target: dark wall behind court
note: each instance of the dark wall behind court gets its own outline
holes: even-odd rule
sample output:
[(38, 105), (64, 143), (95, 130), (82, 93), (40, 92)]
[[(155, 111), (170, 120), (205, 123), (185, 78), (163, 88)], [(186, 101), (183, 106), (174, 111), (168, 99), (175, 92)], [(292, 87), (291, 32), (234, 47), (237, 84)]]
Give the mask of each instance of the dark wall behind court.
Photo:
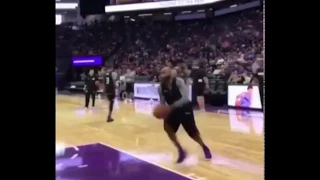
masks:
[(80, 13), (83, 18), (84, 18), (88, 15), (97, 14), (104, 14), (104, 8), (106, 5), (110, 5), (110, 0), (81, 0), (79, 1), (80, 9)]

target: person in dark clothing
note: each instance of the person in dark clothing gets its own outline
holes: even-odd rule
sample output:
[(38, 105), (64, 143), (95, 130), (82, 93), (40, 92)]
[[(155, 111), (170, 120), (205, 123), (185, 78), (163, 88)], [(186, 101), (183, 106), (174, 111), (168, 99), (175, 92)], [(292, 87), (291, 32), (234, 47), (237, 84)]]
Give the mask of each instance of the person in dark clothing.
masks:
[(182, 147), (179, 142), (176, 136), (176, 133), (181, 123), (184, 128), (190, 137), (200, 145), (203, 149), (206, 159), (211, 159), (212, 155), (208, 147), (204, 143), (201, 137), (195, 122), (193, 111), (192, 104), (188, 97), (188, 88), (183, 79), (173, 76), (171, 67), (166, 67), (161, 70), (160, 78), (161, 82), (158, 91), (160, 99), (160, 103), (169, 106), (171, 110), (168, 116), (164, 120), (164, 129), (170, 139), (177, 148), (178, 150), (179, 156), (176, 162), (180, 163), (184, 161), (186, 157), (186, 151)]
[(263, 99), (264, 95), (264, 73), (262, 68), (259, 68), (257, 71), (257, 76), (259, 87), (259, 92), (262, 106), (264, 106), (264, 97)]
[(113, 122), (114, 120), (112, 117), (113, 107), (116, 94), (116, 84), (117, 74), (113, 69), (112, 67), (109, 67), (104, 74), (104, 81), (105, 91), (107, 98), (109, 102), (109, 113), (107, 118), (107, 122)]
[(198, 65), (194, 65), (194, 66), (191, 72), (190, 76), (192, 80), (192, 90), (194, 93), (197, 99), (197, 102), (200, 110), (205, 111), (205, 101), (204, 97), (205, 91), (207, 91), (209, 88), (209, 81), (207, 75), (206, 77), (206, 72), (204, 68)]
[(245, 77), (243, 75), (239, 75), (238, 78), (239, 79), (235, 82), (238, 84), (244, 84), (245, 80)]
[(250, 84), (254, 84), (253, 83), (256, 82), (255, 84), (257, 84), (259, 88), (260, 99), (261, 101), (262, 107), (264, 104), (264, 100), (263, 95), (264, 97), (264, 90), (263, 92), (264, 86), (264, 72), (262, 68), (258, 68), (256, 73), (254, 75), (253, 73), (253, 78), (251, 80)]
[(85, 85), (84, 89), (85, 93), (85, 107), (88, 108), (90, 99), (90, 95), (92, 98), (92, 107), (96, 106), (95, 105), (95, 99), (96, 93), (98, 88), (97, 85), (99, 81), (97, 76), (94, 74), (94, 70), (92, 69), (91, 69), (85, 79)]

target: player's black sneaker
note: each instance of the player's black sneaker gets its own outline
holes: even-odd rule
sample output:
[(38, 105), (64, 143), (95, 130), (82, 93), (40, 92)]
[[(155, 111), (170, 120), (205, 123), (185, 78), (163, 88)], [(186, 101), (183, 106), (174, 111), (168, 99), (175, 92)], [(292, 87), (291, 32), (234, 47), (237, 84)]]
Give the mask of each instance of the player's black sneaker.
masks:
[(212, 155), (209, 148), (206, 146), (204, 146), (203, 149), (206, 161), (207, 160), (211, 160), (212, 156)]
[(109, 117), (108, 116), (107, 122), (110, 123), (108, 122), (113, 122), (115, 120), (113, 118)]
[(187, 153), (183, 150), (179, 150), (178, 154), (178, 158), (176, 162), (178, 164), (182, 163), (186, 158), (187, 157)]

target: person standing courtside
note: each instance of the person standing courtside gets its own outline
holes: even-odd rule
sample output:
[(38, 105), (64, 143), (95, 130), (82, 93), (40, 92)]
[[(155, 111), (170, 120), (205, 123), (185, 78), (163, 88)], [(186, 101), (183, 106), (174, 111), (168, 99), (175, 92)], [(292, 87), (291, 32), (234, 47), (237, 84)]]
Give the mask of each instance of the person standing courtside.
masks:
[(85, 107), (88, 108), (90, 99), (90, 95), (92, 98), (92, 107), (96, 106), (95, 105), (95, 98), (96, 92), (98, 88), (96, 84), (97, 84), (98, 80), (98, 77), (94, 74), (94, 70), (92, 69), (90, 69), (89, 73), (85, 78), (85, 85), (84, 89), (85, 93)]
[(185, 81), (186, 85), (190, 85), (191, 78), (190, 77), (191, 71), (188, 69), (186, 64), (180, 64), (180, 66), (176, 66), (174, 69), (175, 71), (173, 72), (174, 74), (177, 73), (177, 77), (179, 77), (183, 79)]
[(264, 90), (263, 92), (264, 86), (264, 69), (263, 64), (264, 60), (263, 55), (258, 55), (256, 58), (256, 60), (252, 66), (253, 77), (250, 83), (253, 84), (255, 80), (259, 88), (259, 90), (260, 98), (262, 106), (264, 106), (264, 100), (263, 95), (264, 97)]
[(126, 89), (126, 93), (127, 91), (128, 96), (126, 100), (126, 101), (131, 102), (132, 102), (133, 98), (134, 88), (135, 72), (136, 71), (132, 71), (129, 69), (127, 69), (127, 71), (125, 75)]
[(205, 110), (205, 101), (204, 97), (205, 91), (208, 91), (209, 87), (209, 82), (204, 69), (201, 65), (196, 64), (195, 63), (191, 72), (190, 76), (192, 80), (192, 90), (194, 93), (197, 99), (197, 102), (200, 110), (203, 111)]
[(160, 99), (160, 103), (165, 105), (166, 104), (170, 107), (171, 111), (168, 116), (168, 117), (164, 119), (164, 129), (167, 134), (171, 140), (178, 150), (179, 156), (176, 162), (179, 163), (183, 162), (187, 156), (186, 151), (182, 147), (177, 138), (176, 133), (181, 124), (190, 137), (199, 144), (202, 148), (206, 159), (211, 159), (212, 157), (211, 153), (208, 147), (204, 143), (201, 137), (198, 129), (196, 125), (191, 102), (188, 98), (188, 88), (182, 78), (177, 77), (172, 73), (172, 69), (169, 67), (164, 67), (161, 71), (160, 76), (161, 82), (158, 91)]
[(105, 91), (107, 98), (109, 102), (109, 113), (107, 117), (107, 122), (113, 122), (114, 120), (112, 117), (113, 107), (116, 94), (116, 84), (117, 74), (113, 69), (112, 67), (108, 67), (104, 75), (104, 81)]

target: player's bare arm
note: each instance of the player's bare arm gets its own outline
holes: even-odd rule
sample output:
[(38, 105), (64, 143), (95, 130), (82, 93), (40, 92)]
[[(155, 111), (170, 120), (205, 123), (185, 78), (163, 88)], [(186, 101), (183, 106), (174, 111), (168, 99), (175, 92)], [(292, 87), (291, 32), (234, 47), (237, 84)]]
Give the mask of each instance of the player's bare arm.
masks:
[(162, 89), (160, 85), (158, 88), (158, 92), (160, 101), (160, 105), (161, 104), (165, 105), (166, 104), (165, 99), (162, 93)]
[(205, 88), (208, 89), (209, 89), (209, 82), (208, 77), (204, 76), (206, 77), (203, 78), (205, 83)]
[(116, 72), (113, 71), (111, 74), (112, 77), (114, 81), (114, 85), (115, 85), (114, 87), (116, 87), (116, 85), (117, 76), (118, 76)]
[(181, 98), (172, 104), (171, 107), (174, 108), (180, 107), (190, 102), (190, 101), (188, 97), (188, 88), (183, 79), (181, 78), (176, 78), (176, 82), (177, 86), (179, 89), (181, 96)]

